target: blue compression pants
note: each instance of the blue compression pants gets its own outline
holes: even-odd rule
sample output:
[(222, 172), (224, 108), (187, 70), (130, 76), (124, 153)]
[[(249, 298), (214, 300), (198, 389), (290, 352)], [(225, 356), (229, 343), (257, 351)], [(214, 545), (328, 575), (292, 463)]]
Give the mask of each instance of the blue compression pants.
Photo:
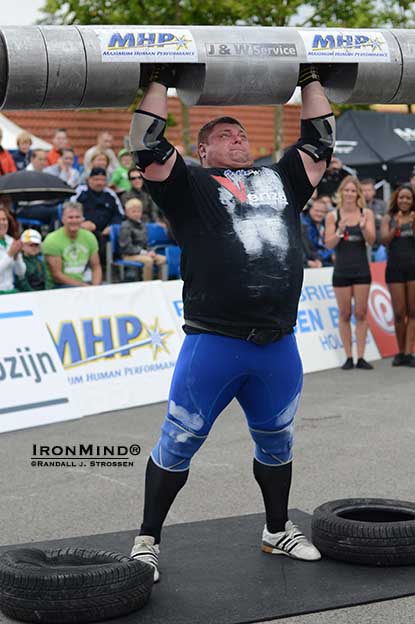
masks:
[(298, 407), (302, 386), (303, 372), (294, 334), (288, 334), (279, 341), (265, 345), (259, 345), (240, 339), (210, 334), (194, 334), (186, 336), (176, 364), (169, 396), (167, 416), (163, 424), (160, 439), (152, 451), (152, 459), (160, 467), (170, 471), (188, 471), (191, 459), (206, 439), (215, 420), (233, 398), (237, 399), (244, 411), (255, 446), (255, 458), (265, 465), (276, 466), (292, 462), (294, 417)]

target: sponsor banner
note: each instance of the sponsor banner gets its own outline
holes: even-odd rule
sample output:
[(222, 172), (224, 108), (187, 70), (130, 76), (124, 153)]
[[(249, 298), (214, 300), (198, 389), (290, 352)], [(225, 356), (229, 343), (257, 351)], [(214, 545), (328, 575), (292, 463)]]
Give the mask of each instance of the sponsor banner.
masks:
[(183, 339), (185, 335), (182, 329), (184, 322), (182, 293), (183, 285), (183, 281), (179, 280), (161, 282), (163, 294), (170, 313), (176, 324), (179, 336)]
[(374, 337), (382, 357), (388, 357), (396, 354), (399, 350), (397, 343), (395, 334), (394, 317), (390, 293), (385, 282), (385, 276), (386, 262), (371, 263), (372, 284), (370, 292), (368, 308), (368, 318), (369, 326)]
[[(296, 330), (297, 341), (303, 363), (304, 373), (338, 367), (344, 363), (345, 357), (344, 349), (339, 333), (339, 313), (332, 284), (332, 267), (317, 269), (306, 269), (304, 273), (304, 282), (300, 299)], [(380, 355), (373, 337), (369, 330), (366, 343), (365, 358), (370, 361), (380, 359)], [(353, 347), (355, 359), (357, 357), (354, 331), (353, 327)]]
[(158, 27), (138, 28), (137, 27), (116, 29), (109, 28), (96, 30), (100, 40), (101, 50), (101, 58), (103, 62), (155, 62), (159, 63), (168, 62), (181, 63), (198, 62), (196, 43), (189, 29), (177, 28), (166, 28)]
[(336, 30), (332, 29), (324, 29), (320, 30), (300, 30), (298, 31), (303, 40), (306, 50), (307, 60), (311, 62), (345, 62), (349, 63), (354, 62), (390, 62), (390, 53), (389, 48), (382, 32), (371, 30), (349, 29)]
[(39, 304), (74, 394), (78, 397), (83, 415), (93, 414), (167, 400), (170, 382), (180, 344), (177, 328), (168, 310), (159, 282), (144, 283), (111, 285), (86, 288), (77, 288), (39, 293)]
[(37, 300), (31, 295), (16, 294), (0, 296), (0, 432), (10, 431), (78, 418), (80, 414), (73, 402), (71, 389), (53, 343), (42, 318), (35, 304)]
[(206, 53), (207, 57), (266, 57), (289, 58), (297, 57), (297, 46), (293, 43), (279, 43), (213, 43), (205, 44)]
[[(296, 335), (305, 373), (339, 367), (346, 360), (342, 342), (339, 333), (339, 313), (331, 281), (332, 273), (332, 268), (323, 268), (321, 269), (306, 269), (304, 273), (304, 280), (297, 318)], [(163, 286), (170, 311), (175, 317), (180, 327), (184, 321), (181, 295), (182, 289), (182, 281), (163, 283)], [(372, 335), (368, 331), (367, 344), (365, 354), (366, 359), (371, 360), (380, 359), (380, 355)]]

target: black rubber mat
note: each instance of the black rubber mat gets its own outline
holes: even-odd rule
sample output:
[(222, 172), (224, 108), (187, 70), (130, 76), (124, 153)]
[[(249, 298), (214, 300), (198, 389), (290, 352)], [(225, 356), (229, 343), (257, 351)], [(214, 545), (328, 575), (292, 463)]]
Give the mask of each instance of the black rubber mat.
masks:
[[(126, 617), (110, 620), (111, 624), (246, 624), (397, 598), (415, 594), (415, 566), (380, 568), (349, 564), (325, 559), (318, 562), (299, 562), (284, 556), (274, 556), (261, 553), (260, 540), (264, 520), (261, 514), (244, 516), (175, 525), (164, 528), (161, 561), (161, 580), (154, 588), (150, 602), (144, 609)], [(127, 531), (26, 544), (44, 549), (68, 546), (88, 547), (129, 553), (136, 532)], [(309, 535), (311, 516), (297, 510), (292, 510), (289, 517)], [(19, 545), (0, 547), (0, 553), (7, 549), (23, 547)], [(0, 622), (9, 621), (0, 614)]]

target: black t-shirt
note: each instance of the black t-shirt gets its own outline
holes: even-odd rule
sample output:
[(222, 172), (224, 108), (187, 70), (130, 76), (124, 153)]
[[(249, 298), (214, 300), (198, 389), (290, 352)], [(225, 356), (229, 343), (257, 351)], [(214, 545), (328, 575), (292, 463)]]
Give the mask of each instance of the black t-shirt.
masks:
[(187, 167), (179, 154), (168, 180), (161, 182), (146, 182), (153, 198), (169, 219), (176, 239), (182, 250), (181, 271), (184, 282), (183, 294), (185, 319), (196, 322), (239, 328), (289, 329), (295, 325), (303, 274), (303, 257), (300, 220), (299, 215), (313, 191), (298, 151), (292, 147), (279, 162), (271, 167), (256, 167), (241, 169)]

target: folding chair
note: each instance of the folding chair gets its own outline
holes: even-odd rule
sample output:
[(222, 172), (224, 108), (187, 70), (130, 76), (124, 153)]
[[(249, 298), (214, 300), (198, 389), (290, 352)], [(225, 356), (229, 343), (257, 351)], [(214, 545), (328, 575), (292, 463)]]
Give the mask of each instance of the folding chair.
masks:
[(130, 268), (140, 271), (143, 267), (143, 263), (134, 261), (127, 261), (120, 258), (119, 244), (118, 243), (119, 238), (120, 224), (112, 224), (110, 227), (109, 241), (106, 248), (106, 281), (111, 284), (112, 280), (112, 268), (113, 266), (117, 267), (119, 271), (120, 279), (124, 280), (124, 268)]
[(181, 251), (179, 246), (175, 245), (170, 245), (166, 247), (166, 260), (168, 268), (168, 279), (181, 279), (180, 268)]
[(146, 223), (148, 243), (148, 245), (150, 248), (158, 253), (164, 254), (165, 250), (169, 245), (173, 245), (174, 241), (170, 239), (167, 233), (165, 228), (161, 225), (157, 223)]

